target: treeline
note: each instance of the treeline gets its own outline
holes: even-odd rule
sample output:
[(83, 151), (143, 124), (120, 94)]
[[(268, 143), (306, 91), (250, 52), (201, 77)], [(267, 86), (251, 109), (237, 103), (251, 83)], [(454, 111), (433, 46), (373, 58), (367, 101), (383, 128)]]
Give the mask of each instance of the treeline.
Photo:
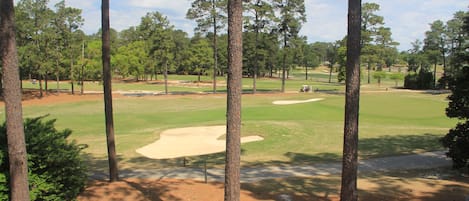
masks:
[[(412, 43), (413, 48), (406, 52), (401, 52), (402, 56), (407, 63), (410, 74), (405, 78), (405, 86), (408, 88), (417, 89), (448, 88), (448, 82), (458, 75), (464, 65), (463, 64), (467, 65), (467, 58), (460, 57), (467, 52), (467, 43), (469, 40), (469, 36), (465, 28), (469, 22), (469, 12), (459, 11), (453, 14), (453, 18), (447, 21), (446, 23), (440, 20), (436, 20), (430, 24), (430, 30), (425, 32), (425, 38), (423, 41), (417, 40)], [(440, 76), (437, 75), (437, 65), (443, 66), (443, 74)]]
[[(187, 33), (174, 27), (166, 16), (157, 11), (148, 13), (142, 17), (139, 24), (121, 31), (111, 30), (111, 43), (112, 71), (115, 78), (141, 80), (154, 80), (164, 78), (169, 74), (211, 75), (215, 81), (218, 76), (224, 76), (227, 71), (227, 63), (226, 0), (194, 0), (185, 17), (194, 20), (197, 24), (194, 36), (190, 37)], [(93, 80), (100, 81), (102, 76), (101, 47), (101, 31), (87, 36), (81, 29), (84, 21), (80, 9), (67, 7), (62, 0), (50, 9), (47, 0), (19, 0), (16, 6), (17, 37), (20, 61), (21, 79), (37, 79), (41, 89), (60, 88), (60, 80), (70, 80), (72, 91), (85, 80)], [(304, 0), (252, 0), (244, 3), (243, 76), (253, 78), (253, 92), (255, 93), (257, 77), (282, 77), (282, 91), (291, 69), (302, 66), (306, 71), (305, 79), (308, 79), (308, 70), (321, 64), (329, 65), (331, 83), (332, 73), (338, 72), (338, 81), (342, 82), (345, 78), (346, 38), (332, 43), (324, 42), (309, 43), (306, 37), (298, 34), (306, 18)], [(423, 43), (416, 41), (412, 50), (399, 53), (396, 47), (400, 44), (393, 40), (391, 29), (384, 26), (384, 18), (376, 14), (381, 7), (375, 3), (364, 3), (362, 7), (362, 50), (361, 63), (367, 71), (369, 84), (371, 73), (378, 81), (387, 75), (381, 71), (397, 63), (409, 67), (409, 74), (406, 79), (406, 86), (410, 88), (423, 88), (434, 87), (429, 80), (435, 81), (436, 64), (444, 64), (445, 73), (440, 85), (444, 86), (446, 77), (454, 73), (453, 55), (462, 48), (462, 18), (467, 13), (459, 12), (446, 24), (440, 21), (434, 22)], [(56, 80), (56, 86), (50, 87), (49, 80)], [(213, 82), (214, 92), (217, 83)]]

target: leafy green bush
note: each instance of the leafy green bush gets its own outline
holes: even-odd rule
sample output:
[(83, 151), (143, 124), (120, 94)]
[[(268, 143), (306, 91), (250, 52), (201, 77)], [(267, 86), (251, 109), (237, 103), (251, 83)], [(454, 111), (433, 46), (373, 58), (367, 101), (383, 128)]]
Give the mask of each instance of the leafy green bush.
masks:
[[(31, 197), (32, 200), (73, 200), (84, 187), (87, 179), (86, 167), (81, 156), (81, 150), (85, 147), (72, 142), (67, 141), (67, 137), (72, 133), (71, 130), (66, 129), (62, 131), (57, 131), (54, 126), (55, 120), (44, 121), (44, 117), (37, 118), (29, 119), (25, 120), (25, 132), (26, 146), (28, 154), (29, 178)], [(6, 135), (6, 129), (5, 124), (0, 127), (0, 185), (4, 183), (8, 184), (8, 167)], [(3, 185), (5, 188), (0, 188), (0, 199), (8, 195), (7, 185)]]
[(417, 74), (410, 74), (406, 76), (405, 77), (404, 83), (404, 87), (408, 89), (429, 89), (433, 88), (433, 76), (432, 72), (427, 72), (421, 71)]
[(456, 168), (469, 167), (469, 67), (464, 67), (461, 71), (455, 78), (456, 79), (450, 81), (449, 86), (451, 90), (452, 94), (448, 97), (449, 101), (450, 101), (446, 110), (446, 116), (453, 118), (457, 118), (461, 120), (465, 120), (465, 123), (458, 123), (456, 127), (450, 130), (448, 134), (440, 140), (444, 147), (448, 148), (447, 156), (452, 158), (453, 162), (453, 166)]
[(458, 168), (469, 167), (469, 120), (464, 123), (460, 123), (454, 128), (450, 130), (448, 134), (441, 139), (443, 146), (448, 148), (448, 152), (445, 154), (452, 159), (454, 168)]

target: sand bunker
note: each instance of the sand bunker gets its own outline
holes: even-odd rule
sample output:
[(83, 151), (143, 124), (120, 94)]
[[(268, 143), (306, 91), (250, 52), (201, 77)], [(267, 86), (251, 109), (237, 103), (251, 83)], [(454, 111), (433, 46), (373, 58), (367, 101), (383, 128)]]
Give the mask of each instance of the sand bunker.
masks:
[(284, 105), (297, 104), (302, 103), (313, 102), (323, 100), (323, 98), (313, 98), (315, 99), (301, 100), (285, 100), (273, 101), (273, 104), (278, 105)]
[[(226, 141), (224, 140), (218, 140), (218, 138), (226, 133), (226, 126), (211, 126), (209, 127), (194, 127), (171, 129), (164, 131), (160, 134), (160, 139), (153, 143), (136, 150), (136, 152), (146, 157), (154, 159), (163, 159), (202, 155), (221, 152), (225, 151)], [(264, 140), (259, 136), (250, 136), (248, 137), (243, 137), (241, 140), (242, 143)]]

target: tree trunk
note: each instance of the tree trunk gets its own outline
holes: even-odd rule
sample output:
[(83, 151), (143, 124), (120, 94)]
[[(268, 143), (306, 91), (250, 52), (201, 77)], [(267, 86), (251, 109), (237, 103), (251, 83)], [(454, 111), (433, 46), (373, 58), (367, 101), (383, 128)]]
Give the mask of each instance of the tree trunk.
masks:
[(73, 65), (73, 58), (71, 58), (70, 67), (70, 74), (71, 88), (71, 92), (73, 96), (74, 94), (74, 80)]
[(367, 77), (368, 77), (367, 83), (370, 84), (371, 77), (370, 68), (370, 64), (368, 61), (367, 65), (367, 69), (368, 73)]
[(227, 98), (227, 125), (225, 175), (225, 186), (224, 201), (240, 201), (240, 153), (241, 117), (241, 105), (242, 87), (241, 88), (242, 71), (242, 0), (228, 0), (228, 38), (229, 42), (228, 51), (228, 75)]
[(6, 116), (7, 140), (8, 150), (9, 170), (10, 200), (17, 201), (23, 201), (30, 200), (29, 194), (28, 173), (27, 157), (24, 133), (24, 129), (22, 116), (22, 111), (21, 94), (19, 72), (17, 50), (15, 36), (14, 7), (13, 0), (2, 0), (0, 3), (0, 49), (4, 82), (5, 87), (4, 92), (5, 110)]
[(305, 80), (308, 80), (308, 66), (307, 68), (306, 64), (303, 65), (305, 65), (305, 69), (306, 73)]
[[(213, 33), (214, 31), (213, 40), (214, 58), (214, 62), (213, 81), (213, 93), (216, 93), (217, 83), (216, 83), (217, 81), (216, 77), (217, 75), (218, 57), (218, 53), (217, 34), (217, 18), (216, 14), (213, 17)], [(215, 0), (212, 0), (212, 5), (213, 13), (216, 13), (215, 10)]]
[(328, 64), (330, 65), (329, 78), (329, 83), (331, 83), (332, 74), (333, 68), (333, 64)]
[(60, 61), (56, 60), (56, 83), (57, 93), (60, 93), (60, 69), (59, 62)]
[(106, 132), (107, 140), (108, 157), (110, 178), (111, 182), (119, 180), (117, 160), (115, 147), (114, 126), (113, 116), (112, 95), (112, 91), (110, 61), (110, 34), (109, 11), (109, 0), (102, 0), (102, 55), (103, 69), (104, 93), (105, 115)]
[(341, 195), (341, 201), (354, 201), (358, 200), (357, 189), (358, 149), (359, 97), (360, 99), (360, 56), (361, 20), (361, 0), (349, 0), (347, 51), (346, 87), (346, 99), (345, 110), (344, 133), (343, 158), (342, 172)]
[[(259, 66), (258, 50), (259, 42), (259, 18), (257, 10), (255, 10), (255, 65), (253, 71), (253, 94), (256, 94), (257, 90), (257, 74)], [(260, 1), (256, 2), (259, 3), (259, 2)]]
[(45, 90), (45, 94), (48, 95), (48, 73), (47, 70), (44, 76), (44, 78), (45, 88), (44, 86)]
[(43, 76), (39, 74), (38, 78), (39, 82), (39, 86), (40, 96), (41, 99), (43, 96), (43, 88), (42, 84), (43, 86), (42, 82)]
[(83, 40), (82, 43), (82, 47), (81, 62), (81, 66), (80, 77), (81, 87), (80, 94), (83, 95), (84, 93), (84, 71), (85, 63), (84, 59), (86, 58), (84, 58), (85, 52), (85, 45)]
[(80, 77), (81, 87), (80, 94), (83, 95), (84, 93), (84, 64), (82, 64), (81, 69)]
[(165, 69), (164, 74), (165, 90), (165, 94), (168, 94), (168, 61), (165, 61)]
[(433, 87), (435, 90), (437, 83), (436, 73), (437, 69), (437, 63), (435, 62), (434, 66), (433, 79), (434, 77), (433, 82)]
[(286, 56), (287, 42), (287, 34), (285, 31), (284, 35), (284, 39), (283, 54), (282, 63), (283, 61), (282, 68), (282, 81), (281, 92), (283, 93), (285, 92), (285, 88), (286, 72), (286, 60), (287, 54)]

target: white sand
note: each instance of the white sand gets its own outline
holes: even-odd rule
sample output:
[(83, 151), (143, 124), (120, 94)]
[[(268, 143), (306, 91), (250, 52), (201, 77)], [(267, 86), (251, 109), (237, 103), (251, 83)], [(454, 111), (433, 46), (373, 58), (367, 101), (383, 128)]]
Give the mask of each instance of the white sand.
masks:
[(302, 103), (313, 102), (323, 100), (323, 98), (313, 98), (315, 99), (301, 100), (285, 100), (273, 101), (273, 104), (278, 105), (284, 105), (297, 104)]
[[(193, 156), (202, 155), (221, 152), (225, 151), (226, 141), (224, 140), (218, 140), (218, 138), (226, 133), (226, 126), (213, 126), (209, 127), (194, 127), (171, 129), (164, 131), (160, 134), (160, 139), (153, 143), (136, 150), (136, 152), (146, 157), (154, 159), (165, 159), (182, 157), (187, 156)], [(241, 140), (242, 143), (264, 140), (259, 136), (250, 136), (248, 137), (243, 137)]]

